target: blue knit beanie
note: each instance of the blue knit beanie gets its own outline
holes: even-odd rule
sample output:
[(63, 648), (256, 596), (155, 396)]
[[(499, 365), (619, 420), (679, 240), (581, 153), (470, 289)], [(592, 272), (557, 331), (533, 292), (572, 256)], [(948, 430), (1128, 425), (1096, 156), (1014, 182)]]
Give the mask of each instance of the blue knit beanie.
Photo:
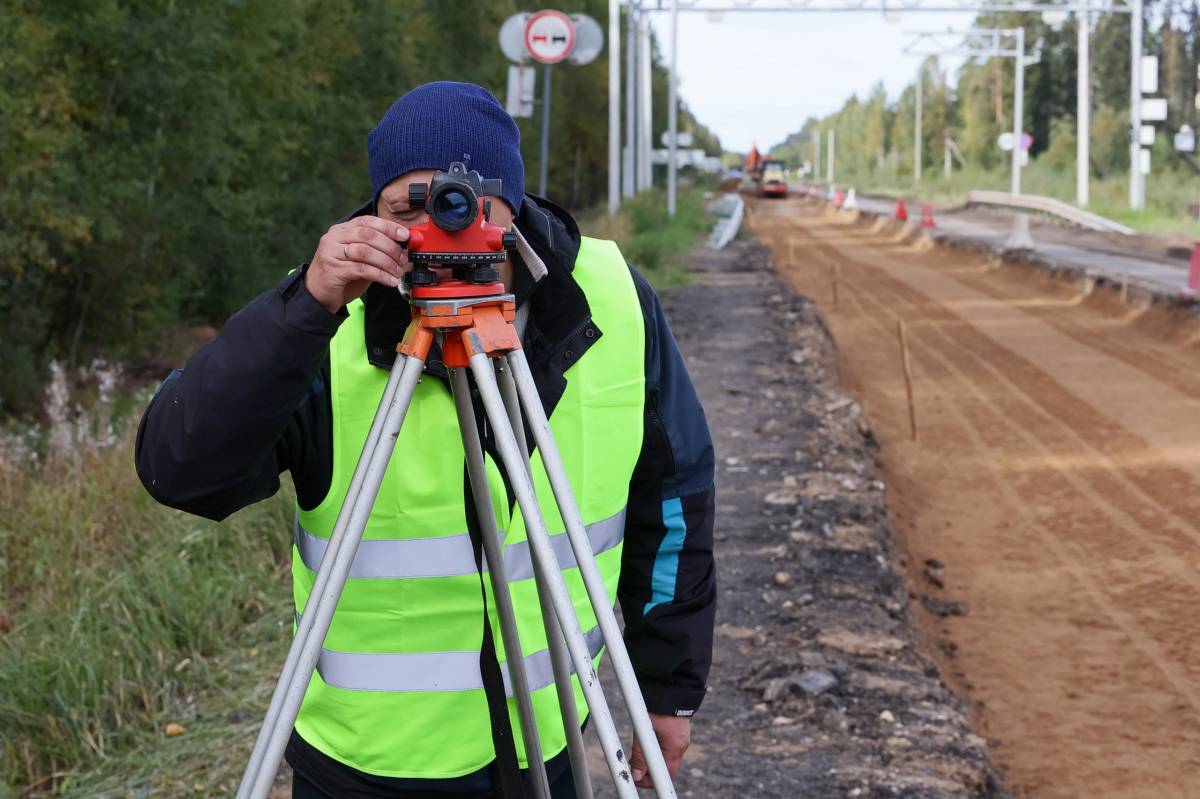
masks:
[(524, 194), (524, 166), (520, 149), (520, 133), (515, 123), (495, 97), (485, 89), (475, 84), (439, 81), (420, 86), (399, 97), (367, 137), (370, 179), (375, 198), (388, 183), (405, 173), (419, 169), (447, 169), (452, 162), (461, 161), (487, 179), (499, 178), (502, 182), (502, 196), (516, 213), (520, 212)]

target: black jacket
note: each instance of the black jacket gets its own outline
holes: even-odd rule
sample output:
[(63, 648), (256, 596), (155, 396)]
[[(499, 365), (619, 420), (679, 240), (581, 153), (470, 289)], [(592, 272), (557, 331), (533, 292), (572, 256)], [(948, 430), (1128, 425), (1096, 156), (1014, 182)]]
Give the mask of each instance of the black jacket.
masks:
[[(315, 507), (328, 491), (332, 469), (332, 430), (328, 346), (346, 313), (331, 314), (306, 291), (303, 267), (252, 301), (229, 320), (220, 334), (165, 380), (143, 416), (136, 443), (136, 469), (148, 491), (163, 504), (216, 520), (276, 493), (282, 471), (290, 471), (301, 508)], [(712, 544), (714, 501), (712, 444), (703, 411), (656, 295), (644, 278), (633, 272), (645, 323), (646, 389), (644, 443), (631, 483), (618, 599), (624, 612), (626, 643), (650, 711), (690, 716), (702, 703), (711, 658), (716, 592)], [(571, 275), (581, 236), (571, 215), (543, 199), (527, 197), (516, 224), (549, 270), (536, 286), (520, 263), (514, 270), (518, 303), (530, 307), (523, 342), (544, 405), (551, 413), (570, 378), (570, 368), (603, 333), (591, 320), (586, 297)], [(378, 367), (391, 367), (395, 345), (409, 321), (409, 308), (397, 292), (374, 284), (364, 297), (368, 359)], [(436, 350), (428, 360), (427, 373), (445, 378)]]

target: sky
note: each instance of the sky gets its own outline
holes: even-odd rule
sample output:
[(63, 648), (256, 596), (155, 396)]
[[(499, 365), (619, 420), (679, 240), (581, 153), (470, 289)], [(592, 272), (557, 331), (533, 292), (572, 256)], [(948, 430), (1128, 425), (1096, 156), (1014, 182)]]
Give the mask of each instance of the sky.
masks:
[[(680, 95), (699, 120), (719, 135), (724, 149), (745, 152), (755, 143), (764, 150), (799, 129), (808, 116), (823, 116), (839, 109), (853, 93), (864, 98), (881, 79), (891, 100), (914, 78), (919, 58), (903, 54), (906, 31), (969, 27), (973, 13), (908, 12), (888, 21), (877, 11), (853, 13), (723, 13), (719, 22), (711, 21), (705, 12), (679, 13), (679, 61)], [(670, 14), (658, 12), (651, 17), (665, 57), (670, 55)], [(953, 77), (963, 59), (942, 59)]]

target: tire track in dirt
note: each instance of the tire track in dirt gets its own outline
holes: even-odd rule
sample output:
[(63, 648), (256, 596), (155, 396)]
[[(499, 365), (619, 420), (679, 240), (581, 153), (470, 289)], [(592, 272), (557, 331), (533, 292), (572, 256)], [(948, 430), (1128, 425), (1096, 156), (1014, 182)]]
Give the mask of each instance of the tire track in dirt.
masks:
[[(970, 323), (970, 303), (948, 307), (915, 288), (890, 266), (938, 260), (937, 272), (1025, 312), (1036, 299), (987, 289), (988, 275), (834, 224), (818, 212), (779, 205), (789, 216), (760, 208), (752, 223), (777, 253), (802, 252), (787, 272), (803, 291), (829, 298), (829, 268), (815, 275), (812, 265), (839, 265), (842, 307), (831, 315), (846, 370), (883, 435), (885, 468), (895, 487), (893, 512), (915, 563), (933, 553), (947, 562), (947, 589), (967, 598), (971, 614), (934, 623), (961, 652), (950, 665), (973, 698), (984, 702), (980, 727), (1002, 741), (997, 757), (1018, 784), (1038, 796), (1170, 796), (1197, 787), (1196, 768), (1200, 626), (1194, 610), (1200, 591), (1195, 472), (1083, 401), (1042, 369), (1004, 347)], [(1038, 306), (1038, 315), (1074, 343), (1128, 364), (1143, 349), (1154, 368), (1138, 370), (1150, 382), (1163, 364), (1187, 363), (1187, 355), (1156, 350), (1133, 335), (1080, 317), (1061, 320), (1055, 314), (1096, 314), (1082, 303)], [(919, 448), (906, 447), (898, 430), (907, 424), (894, 354), (896, 317), (910, 325), (924, 437)], [(1195, 396), (1191, 380), (1158, 381)], [(964, 525), (971, 526), (966, 535), (938, 531)]]

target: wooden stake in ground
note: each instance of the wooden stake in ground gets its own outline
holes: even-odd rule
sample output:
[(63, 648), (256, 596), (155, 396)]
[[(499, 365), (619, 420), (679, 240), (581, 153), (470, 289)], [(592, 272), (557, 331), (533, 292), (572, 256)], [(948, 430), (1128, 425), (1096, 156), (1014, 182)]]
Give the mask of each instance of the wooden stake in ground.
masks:
[(903, 320), (897, 319), (897, 332), (900, 346), (908, 409), (911, 440), (917, 441), (917, 429), (912, 384), (910, 359), (906, 327)]
[(1124, 305), (1128, 304), (1128, 278), (1123, 276), (1121, 281), (1120, 300), (1123, 306)]

